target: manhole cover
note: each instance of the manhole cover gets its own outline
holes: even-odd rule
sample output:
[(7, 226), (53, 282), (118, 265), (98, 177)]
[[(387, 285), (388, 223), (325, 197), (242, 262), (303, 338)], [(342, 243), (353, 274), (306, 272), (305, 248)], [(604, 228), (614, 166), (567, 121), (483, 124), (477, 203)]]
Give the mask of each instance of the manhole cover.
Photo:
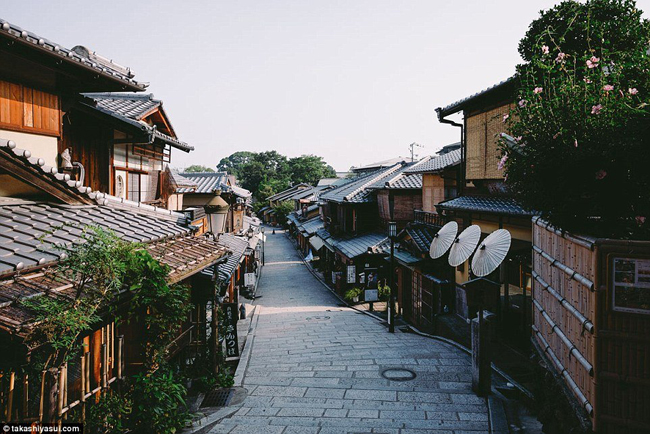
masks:
[(217, 389), (207, 392), (200, 406), (201, 408), (208, 407), (224, 407), (229, 404), (231, 399), (234, 392), (232, 389)]
[(416, 378), (416, 373), (408, 369), (402, 368), (389, 368), (385, 369), (381, 372), (381, 376), (391, 381), (408, 381), (412, 380)]
[(328, 316), (315, 316), (313, 317), (307, 317), (306, 320), (327, 320), (331, 318)]

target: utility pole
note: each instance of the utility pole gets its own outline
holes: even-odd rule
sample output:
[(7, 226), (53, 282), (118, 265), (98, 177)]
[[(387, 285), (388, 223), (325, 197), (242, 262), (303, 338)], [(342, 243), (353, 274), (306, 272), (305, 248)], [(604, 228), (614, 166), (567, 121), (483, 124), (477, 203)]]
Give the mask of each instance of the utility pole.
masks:
[(414, 150), (416, 147), (423, 148), (424, 146), (419, 144), (415, 142), (414, 142), (409, 145), (411, 156), (411, 162), (414, 162), (414, 159), (415, 155)]

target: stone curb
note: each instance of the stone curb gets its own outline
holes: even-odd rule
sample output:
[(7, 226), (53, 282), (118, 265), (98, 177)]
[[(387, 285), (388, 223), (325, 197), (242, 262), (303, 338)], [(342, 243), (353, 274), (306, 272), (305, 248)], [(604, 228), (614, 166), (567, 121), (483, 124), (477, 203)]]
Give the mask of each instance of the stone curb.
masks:
[(259, 319), (259, 313), (261, 310), (261, 306), (255, 306), (251, 314), (254, 316), (250, 325), (239, 362), (234, 377), (234, 387), (241, 387), (251, 355), (254, 338), (254, 332), (257, 326), (257, 323)]

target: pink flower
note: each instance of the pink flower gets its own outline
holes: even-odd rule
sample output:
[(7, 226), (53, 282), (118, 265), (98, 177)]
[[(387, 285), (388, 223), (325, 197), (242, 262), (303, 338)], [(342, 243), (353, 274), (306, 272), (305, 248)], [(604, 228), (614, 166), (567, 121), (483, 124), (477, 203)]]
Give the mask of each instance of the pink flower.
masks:
[(607, 172), (606, 171), (601, 169), (597, 173), (596, 171), (595, 177), (597, 180), (601, 180), (605, 178), (607, 174)]
[(629, 88), (628, 91), (631, 95), (636, 95), (638, 92), (639, 91), (635, 88)]
[(543, 92), (543, 88), (541, 87), (536, 87), (533, 92), (536, 94), (539, 94)]
[(588, 84), (592, 83), (592, 82), (589, 78), (585, 77), (583, 80), (584, 82)]
[(505, 166), (505, 164), (508, 158), (507, 154), (503, 155), (503, 156), (498, 164), (498, 170), (502, 170)]
[(603, 90), (606, 92), (608, 92), (614, 90), (614, 86), (609, 84), (607, 84), (603, 86)]
[(541, 49), (542, 49), (543, 54), (549, 54), (549, 47), (547, 45), (543, 45)]
[(559, 52), (555, 60), (555, 61), (559, 63), (563, 63), (565, 59), (566, 55), (565, 53), (561, 52)]
[(579, 147), (578, 146), (578, 142), (577, 139), (575, 139), (574, 144), (575, 148)]
[(523, 99), (518, 102), (519, 107), (522, 108), (526, 107), (527, 103), (527, 101)]
[(641, 226), (642, 225), (645, 223), (646, 219), (646, 217), (644, 216), (636, 216), (635, 218), (637, 225)]
[(518, 136), (513, 139), (518, 143), (521, 142), (522, 138), (522, 136)]
[(503, 117), (502, 122), (504, 123), (508, 120), (509, 116), (509, 114), (504, 114)]
[(601, 60), (593, 55), (589, 60), (586, 61), (587, 67), (590, 69), (592, 69), (598, 66), (598, 62)]
[(601, 111), (603, 107), (602, 104), (598, 104), (593, 106), (592, 107), (591, 114), (595, 114), (596, 115), (600, 114)]

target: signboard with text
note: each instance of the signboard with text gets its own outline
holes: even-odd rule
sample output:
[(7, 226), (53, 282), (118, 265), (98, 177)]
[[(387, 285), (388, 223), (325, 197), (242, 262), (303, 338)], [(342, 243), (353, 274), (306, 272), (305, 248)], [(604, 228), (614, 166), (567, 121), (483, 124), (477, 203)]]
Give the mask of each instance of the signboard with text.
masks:
[(224, 323), (225, 329), (224, 340), (226, 349), (225, 352), (226, 357), (239, 357), (239, 350), (237, 332), (237, 323), (239, 316), (238, 308), (236, 303), (224, 303), (222, 307), (224, 311)]
[(244, 277), (245, 286), (250, 287), (254, 286), (255, 284), (255, 273), (246, 273), (245, 272)]
[(349, 265), (347, 268), (347, 283), (355, 283), (356, 279), (356, 266), (354, 265)]

